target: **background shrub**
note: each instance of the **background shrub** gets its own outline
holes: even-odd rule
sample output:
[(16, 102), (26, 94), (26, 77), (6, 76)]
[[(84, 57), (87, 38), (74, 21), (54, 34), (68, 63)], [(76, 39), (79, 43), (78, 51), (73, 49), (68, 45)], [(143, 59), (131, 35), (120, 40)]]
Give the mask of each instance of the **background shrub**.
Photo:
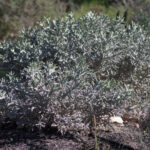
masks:
[(135, 12), (133, 16), (132, 15), (132, 20), (136, 22), (142, 26), (143, 26), (143, 27), (148, 33), (149, 35), (150, 26), (150, 22), (149, 24), (150, 20), (150, 14), (149, 16), (150, 10), (150, 8), (149, 10), (150, 6), (150, 2), (148, 0), (144, 0), (144, 1), (139, 0), (139, 1), (135, 3), (135, 6), (137, 7), (133, 7), (134, 12)]

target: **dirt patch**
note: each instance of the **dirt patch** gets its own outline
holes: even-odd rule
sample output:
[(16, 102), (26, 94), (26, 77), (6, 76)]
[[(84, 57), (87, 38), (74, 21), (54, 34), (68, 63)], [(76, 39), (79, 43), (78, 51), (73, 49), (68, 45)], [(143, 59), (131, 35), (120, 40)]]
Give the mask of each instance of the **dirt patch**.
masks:
[(79, 150), (83, 149), (83, 144), (78, 142), (69, 135), (63, 136), (58, 132), (56, 128), (52, 128), (49, 130), (41, 130), (43, 131), (36, 130), (28, 132), (27, 129), (23, 129), (11, 128), (6, 127), (0, 130), (0, 150), (4, 150), (2, 149), (9, 150)]
[(103, 139), (108, 141), (120, 144), (120, 145), (122, 148), (125, 147), (129, 149), (138, 150), (150, 150), (150, 137), (143, 134), (141, 129), (140, 128), (136, 128), (133, 124), (129, 124), (122, 126), (121, 126), (117, 124), (111, 124), (104, 127), (98, 127), (100, 128), (97, 134), (97, 137), (99, 137), (99, 139)]
[[(85, 137), (78, 139), (71, 135), (67, 134), (63, 136), (58, 132), (57, 128), (53, 128), (45, 129), (40, 131), (38, 130), (30, 131), (30, 132), (26, 129), (17, 129), (16, 126), (8, 124), (0, 128), (0, 150), (86, 150), (94, 150), (95, 145), (95, 141), (94, 137), (95, 135), (94, 130), (86, 137)], [(97, 127), (99, 128), (97, 132), (97, 137), (100, 149), (101, 150), (107, 149), (116, 150), (150, 150), (150, 139), (147, 135), (145, 138), (140, 130), (141, 129), (136, 129), (133, 125), (129, 125), (129, 124), (122, 126), (120, 126), (116, 124), (109, 124), (104, 127), (102, 126)]]

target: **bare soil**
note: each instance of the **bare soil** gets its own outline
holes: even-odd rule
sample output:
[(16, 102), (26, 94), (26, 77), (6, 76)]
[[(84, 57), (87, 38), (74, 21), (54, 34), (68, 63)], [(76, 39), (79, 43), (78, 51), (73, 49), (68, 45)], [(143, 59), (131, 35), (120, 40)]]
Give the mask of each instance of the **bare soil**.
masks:
[[(94, 150), (95, 148), (95, 135), (94, 128), (92, 132), (86, 137), (82, 137), (79, 139), (74, 137), (73, 135), (67, 134), (63, 136), (58, 132), (57, 128), (50, 128), (39, 130), (36, 129), (32, 131), (29, 131), (29, 129), (17, 129), (15, 124), (6, 124), (0, 127), (0, 150)], [(100, 149), (101, 150), (150, 150), (150, 140), (149, 135), (144, 136), (141, 129), (135, 127), (134, 124), (127, 124), (123, 126), (121, 126), (118, 124), (109, 124), (105, 126), (99, 126), (97, 131), (96, 134), (98, 141)]]

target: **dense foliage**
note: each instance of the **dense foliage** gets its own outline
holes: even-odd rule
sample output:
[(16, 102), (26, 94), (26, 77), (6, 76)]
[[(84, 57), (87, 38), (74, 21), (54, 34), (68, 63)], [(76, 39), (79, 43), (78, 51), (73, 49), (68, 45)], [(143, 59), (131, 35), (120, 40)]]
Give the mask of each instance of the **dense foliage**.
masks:
[(0, 118), (1, 124), (7, 120), (15, 121), (18, 126), (43, 127), (55, 124), (61, 132), (72, 131), (78, 131), (89, 128), (94, 114), (98, 119), (103, 115), (113, 113), (117, 109), (123, 110), (127, 107), (144, 101), (148, 102), (149, 82), (150, 46), (150, 40), (142, 29), (134, 23), (130, 26), (126, 26), (121, 18), (110, 20), (107, 16), (99, 15), (90, 12), (76, 21), (71, 13), (66, 18), (54, 20), (46, 19), (45, 22), (41, 22), (37, 28), (32, 28), (27, 30), (23, 30), (17, 40), (12, 42), (4, 42), (0, 43), (0, 49), (3, 53), (2, 62), (3, 67), (11, 71), (6, 77), (1, 79), (0, 90)]

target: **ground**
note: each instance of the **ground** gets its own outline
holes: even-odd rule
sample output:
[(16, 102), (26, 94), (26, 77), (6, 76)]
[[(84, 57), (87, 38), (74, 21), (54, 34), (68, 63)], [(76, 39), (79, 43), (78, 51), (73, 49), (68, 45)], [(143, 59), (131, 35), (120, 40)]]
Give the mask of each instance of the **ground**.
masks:
[[(30, 132), (26, 129), (17, 129), (15, 125), (9, 124), (1, 126), (0, 131), (0, 150), (35, 150), (33, 149), (40, 150), (94, 150), (95, 144), (95, 134), (94, 130), (86, 137), (81, 138), (80, 140), (71, 135), (67, 134), (63, 136), (57, 131), (57, 128), (50, 128), (44, 129), (40, 131), (38, 130), (30, 131)], [(145, 136), (143, 135), (143, 131), (134, 124), (136, 123), (127, 123), (122, 126), (118, 124), (108, 124), (104, 126), (99, 125), (98, 128), (96, 135), (98, 139), (100, 150), (150, 150), (150, 138), (149, 136)]]

